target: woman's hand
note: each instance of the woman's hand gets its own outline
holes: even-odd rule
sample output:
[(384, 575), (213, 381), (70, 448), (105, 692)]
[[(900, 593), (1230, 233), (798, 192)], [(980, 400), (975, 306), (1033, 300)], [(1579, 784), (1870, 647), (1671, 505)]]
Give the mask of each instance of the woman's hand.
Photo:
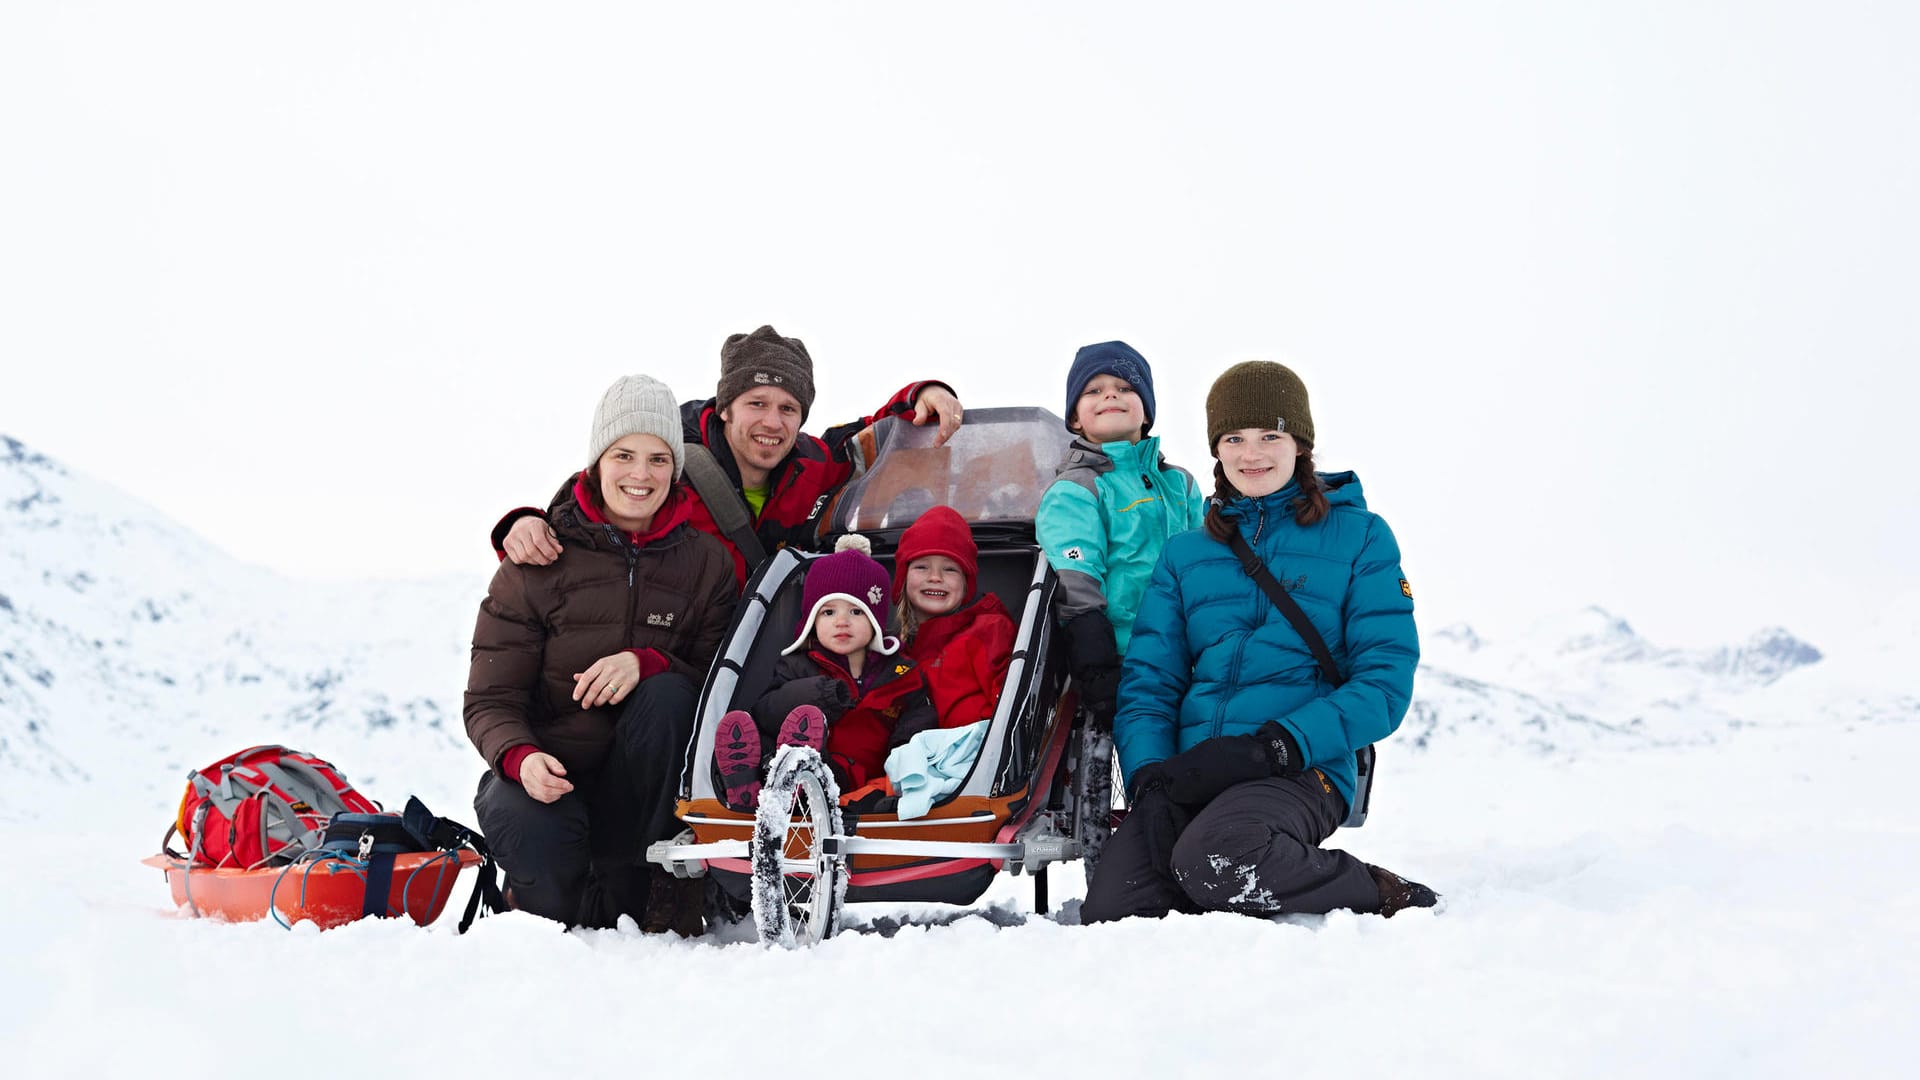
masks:
[(552, 803), (573, 790), (575, 785), (565, 779), (566, 769), (558, 759), (544, 752), (536, 752), (527, 756), (520, 766), (519, 781), (528, 794), (542, 803)]
[(641, 677), (641, 661), (630, 651), (623, 651), (596, 660), (585, 672), (574, 674), (575, 685), (571, 698), (587, 708), (620, 703), (629, 695)]
[(530, 514), (515, 521), (502, 542), (502, 549), (507, 558), (517, 565), (550, 565), (558, 558), (562, 550), (555, 534), (546, 521), (539, 517)]

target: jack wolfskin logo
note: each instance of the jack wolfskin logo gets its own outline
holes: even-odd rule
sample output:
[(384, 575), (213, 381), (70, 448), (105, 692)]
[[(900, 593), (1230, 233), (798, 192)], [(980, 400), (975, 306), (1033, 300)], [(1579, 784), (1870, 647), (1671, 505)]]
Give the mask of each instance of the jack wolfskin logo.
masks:
[(810, 518), (817, 517), (827, 503), (830, 499), (832, 495), (823, 495), (817, 498), (808, 516)]
[(868, 601), (870, 605), (878, 605), (882, 600), (884, 592), (881, 586), (877, 585), (872, 585), (867, 591)]
[(1276, 419), (1272, 429), (1284, 433), (1286, 430), (1286, 421), (1284, 416)]
[(1406, 598), (1412, 599), (1413, 595), (1409, 581), (1403, 578), (1399, 582), (1401, 591)]
[(1063, 553), (1064, 557), (1071, 560), (1083, 560), (1084, 556), (1081, 548), (1077, 546), (1067, 548)]
[(895, 665), (894, 672), (895, 675), (904, 675), (909, 669), (905, 664)]
[(647, 616), (647, 625), (665, 627), (670, 628), (673, 624), (676, 613), (670, 612), (665, 614), (651, 613)]
[(757, 372), (753, 372), (753, 380), (756, 384), (765, 385), (778, 385), (784, 382), (783, 376), (766, 372)]

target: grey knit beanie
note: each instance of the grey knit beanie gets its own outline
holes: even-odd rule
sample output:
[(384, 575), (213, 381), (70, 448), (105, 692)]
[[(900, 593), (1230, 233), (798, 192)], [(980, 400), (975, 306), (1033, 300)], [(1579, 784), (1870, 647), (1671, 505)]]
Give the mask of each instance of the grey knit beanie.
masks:
[(632, 434), (655, 435), (669, 446), (673, 454), (675, 480), (679, 479), (684, 469), (684, 433), (677, 402), (672, 392), (664, 383), (643, 374), (620, 377), (604, 394), (594, 416), (590, 439), (589, 467), (619, 439)]
[(803, 424), (815, 398), (813, 366), (809, 353), (800, 339), (781, 336), (768, 324), (749, 333), (729, 335), (721, 349), (721, 373), (716, 390), (716, 409), (723, 410), (737, 397), (757, 386), (773, 386), (791, 393), (801, 405)]
[(1207, 396), (1205, 408), (1210, 452), (1216, 457), (1218, 440), (1227, 433), (1248, 428), (1275, 429), (1312, 443), (1315, 437), (1306, 388), (1298, 376), (1283, 365), (1267, 361), (1249, 361), (1234, 365), (1216, 379)]

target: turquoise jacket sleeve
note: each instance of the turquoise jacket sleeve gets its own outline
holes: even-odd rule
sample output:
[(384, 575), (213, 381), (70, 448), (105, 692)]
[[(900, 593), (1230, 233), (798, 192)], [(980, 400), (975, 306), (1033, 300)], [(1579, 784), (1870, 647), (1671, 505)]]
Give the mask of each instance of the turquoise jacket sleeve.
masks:
[(1108, 535), (1097, 497), (1080, 484), (1068, 480), (1054, 482), (1044, 494), (1035, 521), (1037, 538), (1060, 580), (1061, 594), (1057, 604), (1062, 623), (1089, 611), (1104, 610), (1107, 569)]
[(1114, 739), (1125, 781), (1130, 785), (1134, 772), (1141, 766), (1170, 757), (1178, 748), (1177, 724), (1180, 711), (1192, 680), (1194, 654), (1190, 645), (1181, 583), (1173, 571), (1167, 552), (1163, 552), (1150, 577), (1127, 649), (1118, 696), (1120, 704), (1114, 723)]
[(1410, 592), (1401, 569), (1399, 547), (1388, 525), (1376, 516), (1371, 518), (1346, 596), (1342, 633), (1346, 656), (1347, 680), (1337, 689), (1300, 706), (1283, 719), (1294, 734), (1307, 761), (1330, 761), (1350, 756), (1356, 749), (1382, 740), (1397, 729), (1409, 706), (1419, 651)]

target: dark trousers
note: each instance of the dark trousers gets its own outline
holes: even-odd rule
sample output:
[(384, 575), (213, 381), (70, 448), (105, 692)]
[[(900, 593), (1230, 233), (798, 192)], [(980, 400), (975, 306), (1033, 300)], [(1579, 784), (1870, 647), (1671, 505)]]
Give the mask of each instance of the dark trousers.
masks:
[(1342, 908), (1368, 913), (1380, 909), (1380, 893), (1364, 863), (1346, 852), (1320, 848), (1345, 817), (1344, 799), (1313, 769), (1300, 776), (1259, 780), (1234, 785), (1196, 813), (1172, 848), (1171, 880), (1155, 871), (1144, 820), (1130, 815), (1107, 843), (1080, 912), (1083, 925), (1135, 916), (1161, 917), (1173, 910), (1188, 912), (1227, 910), (1253, 915), (1316, 914)]
[(489, 771), (480, 779), (474, 803), (480, 827), (503, 870), (517, 908), (570, 924), (609, 927), (622, 911), (639, 919), (645, 902), (644, 852), (648, 844), (673, 837), (681, 828), (673, 812), (694, 720), (698, 688), (686, 677), (665, 672), (642, 681), (623, 705), (604, 764), (593, 775), (568, 775), (576, 788), (551, 804), (535, 800), (517, 783)]

